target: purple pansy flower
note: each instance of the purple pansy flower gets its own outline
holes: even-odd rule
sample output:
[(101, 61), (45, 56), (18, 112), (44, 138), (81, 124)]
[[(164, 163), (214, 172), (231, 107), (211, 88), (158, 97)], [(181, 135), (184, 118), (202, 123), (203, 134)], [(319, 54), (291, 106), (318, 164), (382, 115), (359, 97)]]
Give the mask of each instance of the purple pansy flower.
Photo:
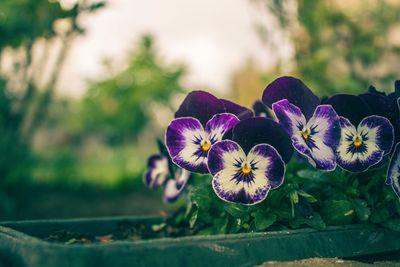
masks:
[(330, 105), (320, 105), (320, 101), (318, 97), (312, 93), (310, 89), (300, 80), (292, 77), (281, 77), (272, 82), (265, 90), (263, 96), (264, 103), (271, 106), (278, 121), (291, 137), (294, 148), (301, 154), (307, 157), (310, 163), (317, 168), (326, 171), (333, 171), (336, 167), (335, 149), (339, 143), (340, 135), (339, 117)]
[(169, 174), (168, 158), (162, 155), (156, 154), (152, 155), (148, 158), (147, 170), (143, 178), (143, 181), (146, 186), (151, 189), (155, 189), (157, 187), (162, 186), (165, 182)]
[(166, 143), (168, 150), (173, 162), (182, 168), (192, 172), (203, 173), (208, 173), (207, 164), (207, 155), (212, 145), (221, 140), (225, 134), (229, 131), (242, 119), (248, 118), (254, 116), (252, 111), (226, 100), (221, 100), (210, 94), (202, 91), (194, 91), (187, 96), (176, 113), (176, 118), (169, 125), (166, 132)]
[(246, 205), (253, 205), (262, 201), (266, 198), (269, 191), (278, 187), (283, 183), (285, 170), (285, 162), (289, 161), (293, 151), (289, 137), (283, 128), (277, 123), (270, 119), (259, 117), (244, 120), (240, 122), (233, 128), (232, 135), (232, 140), (223, 140), (216, 143), (210, 150), (208, 157), (208, 167), (210, 172), (213, 176), (212, 185), (215, 192), (220, 199), (229, 202), (240, 203)]
[(327, 99), (325, 103), (331, 104), (340, 117), (341, 135), (340, 142), (336, 150), (336, 156), (338, 165), (344, 169), (351, 172), (361, 172), (366, 170), (370, 167), (379, 163), (385, 155), (389, 153), (393, 145), (394, 133), (393, 126), (387, 118), (381, 116), (373, 115), (374, 113), (370, 106), (361, 97), (352, 95), (340, 94)]
[(379, 91), (372, 85), (368, 87), (368, 92), (364, 93), (358, 96), (368, 105), (370, 115), (376, 115), (384, 117), (388, 119), (391, 123), (394, 129), (394, 143), (400, 142), (400, 117), (398, 104), (398, 100), (400, 96), (400, 81), (395, 81), (395, 91), (387, 95), (383, 92)]
[[(158, 154), (153, 154), (148, 159), (148, 168), (144, 176), (143, 180), (145, 185), (151, 189), (155, 189), (159, 187), (163, 187), (164, 192), (163, 196), (163, 200), (168, 203), (176, 201), (183, 193), (188, 183), (190, 176), (190, 172), (186, 170), (179, 168), (174, 168), (170, 158), (166, 156)], [(173, 168), (174, 170), (170, 169)]]
[(156, 154), (152, 155), (148, 158), (147, 170), (144, 176), (144, 184), (151, 189), (155, 189), (158, 187), (162, 187), (164, 192), (163, 197), (164, 202), (170, 203), (175, 201), (183, 195), (188, 184), (189, 179), (192, 174), (188, 171), (180, 168), (173, 164), (172, 160), (169, 156), (167, 149), (162, 141), (158, 140), (157, 142), (160, 154)]
[(387, 185), (391, 185), (394, 191), (399, 198), (400, 198), (400, 143), (396, 143), (398, 144), (395, 147), (394, 152), (390, 161), (388, 170), (387, 175), (386, 183)]
[(186, 187), (190, 177), (190, 172), (184, 169), (179, 169), (175, 172), (174, 179), (170, 179), (166, 181), (164, 189), (164, 193), (163, 198), (164, 202), (169, 203), (176, 201), (183, 193)]

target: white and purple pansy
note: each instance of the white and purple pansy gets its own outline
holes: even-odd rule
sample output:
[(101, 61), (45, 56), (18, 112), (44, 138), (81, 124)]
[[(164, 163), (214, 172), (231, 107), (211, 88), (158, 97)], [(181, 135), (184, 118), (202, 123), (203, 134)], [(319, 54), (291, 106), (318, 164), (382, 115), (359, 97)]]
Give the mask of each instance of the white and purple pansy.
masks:
[(313, 166), (321, 170), (327, 171), (331, 171), (336, 168), (335, 149), (339, 143), (340, 133), (339, 117), (331, 106), (327, 105), (320, 105), (320, 100), (301, 80), (291, 77), (282, 77), (277, 79), (267, 86), (263, 94), (263, 100), (266, 105), (271, 106), (278, 122), (280, 123), (290, 136), (294, 147), (299, 153), (305, 156)]
[(321, 105), (317, 106), (312, 117), (307, 121), (305, 117), (299, 108), (285, 99), (277, 102), (272, 105), (273, 110), (279, 122), (286, 130), (291, 137), (294, 148), (301, 154), (307, 157), (310, 163), (315, 167), (321, 170), (328, 171), (333, 171), (336, 167), (335, 151), (340, 139), (340, 132), (339, 117), (330, 105)]
[(229, 113), (215, 114), (207, 123), (205, 127), (195, 118), (178, 118), (173, 120), (168, 127), (166, 133), (166, 143), (168, 150), (173, 162), (182, 168), (183, 168), (192, 172), (203, 173), (208, 173), (207, 164), (207, 156), (210, 149), (214, 144), (222, 139), (225, 133), (234, 127), (240, 120), (234, 115)]
[(244, 120), (238, 123), (233, 129), (232, 140), (223, 140), (216, 143), (210, 150), (208, 157), (208, 167), (210, 172), (213, 177), (212, 184), (214, 190), (217, 196), (221, 199), (228, 202), (239, 203), (246, 205), (254, 205), (264, 200), (267, 196), (269, 191), (278, 187), (283, 183), (285, 170), (285, 159), (288, 162), (293, 152), (292, 147), (286, 145), (290, 139), (280, 125), (270, 119), (258, 117)]
[(170, 158), (161, 154), (154, 154), (149, 157), (148, 160), (147, 170), (144, 176), (143, 180), (145, 185), (151, 189), (155, 189), (162, 186), (164, 192), (163, 197), (164, 202), (170, 203), (175, 201), (184, 193), (190, 177), (190, 172), (184, 169), (178, 168), (173, 166)]
[(253, 116), (253, 111), (235, 104), (227, 100), (219, 99), (208, 93), (201, 91), (194, 91), (187, 96), (176, 113), (176, 118), (170, 124), (167, 129), (165, 138), (168, 151), (174, 163), (183, 168), (192, 172), (201, 173), (208, 173), (207, 162), (207, 156), (212, 145), (221, 140), (226, 133), (228, 132), (242, 119), (248, 118)]
[(336, 150), (336, 159), (339, 166), (350, 172), (361, 172), (379, 163), (391, 150), (394, 140), (394, 130), (392, 125), (388, 119), (384, 117), (375, 115), (369, 115), (374, 113), (368, 104), (358, 96), (350, 95), (337, 95), (328, 99), (326, 102), (331, 104), (340, 116), (341, 135), (340, 142)]
[(164, 184), (170, 173), (168, 163), (168, 158), (165, 156), (157, 154), (156, 154), (149, 156), (147, 166), (147, 170), (143, 178), (143, 181), (146, 186), (151, 189), (154, 189)]
[(164, 193), (163, 198), (164, 202), (169, 203), (176, 201), (183, 193), (186, 187), (190, 177), (190, 172), (184, 169), (179, 169), (175, 172), (174, 176), (174, 179), (170, 179), (166, 181), (164, 189)]
[(386, 183), (387, 185), (391, 185), (394, 191), (399, 198), (400, 198), (400, 143), (396, 143), (398, 144), (395, 147), (394, 152), (390, 161), (388, 170), (387, 175)]

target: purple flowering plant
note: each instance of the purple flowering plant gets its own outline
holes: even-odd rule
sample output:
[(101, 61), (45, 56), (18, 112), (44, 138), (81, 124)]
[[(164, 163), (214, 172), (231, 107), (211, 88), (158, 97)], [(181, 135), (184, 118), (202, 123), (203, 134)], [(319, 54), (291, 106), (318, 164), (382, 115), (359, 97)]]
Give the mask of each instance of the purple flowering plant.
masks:
[(159, 142), (160, 153), (148, 158), (148, 168), (143, 181), (150, 189), (163, 188), (163, 200), (170, 203), (181, 198), (180, 205), (176, 212), (169, 216), (157, 229), (171, 235), (166, 229), (175, 229), (174, 235), (193, 234), (218, 234), (272, 230), (292, 229), (310, 227), (323, 230), (326, 226), (357, 223), (374, 224), (400, 231), (400, 116), (399, 111), (400, 81), (396, 81), (394, 93), (384, 94), (371, 85), (365, 93), (358, 95), (340, 94), (320, 99), (299, 79), (292, 77), (279, 77), (266, 87), (259, 101), (254, 104), (252, 110), (203, 91), (193, 91), (186, 96), (166, 130), (165, 142)]

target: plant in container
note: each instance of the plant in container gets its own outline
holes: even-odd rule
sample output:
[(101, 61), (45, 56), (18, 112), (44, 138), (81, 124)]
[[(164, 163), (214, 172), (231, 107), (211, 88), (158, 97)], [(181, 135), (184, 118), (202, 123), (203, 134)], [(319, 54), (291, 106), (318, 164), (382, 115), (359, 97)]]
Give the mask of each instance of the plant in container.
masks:
[[(153, 190), (162, 188), (164, 202), (177, 202), (175, 212), (163, 218), (124, 218), (66, 221), (3, 223), (0, 236), (0, 250), (13, 257), (6, 259), (15, 264), (33, 262), (38, 266), (43, 263), (58, 266), (93, 264), (123, 266), (130, 263), (141, 265), (209, 265), (229, 264), (251, 266), (269, 260), (291, 260), (312, 257), (352, 257), (400, 251), (400, 182), (400, 121), (398, 101), (400, 94), (400, 82), (395, 82), (395, 92), (387, 95), (371, 86), (366, 93), (359, 95), (338, 94), (321, 100), (299, 79), (291, 77), (280, 77), (267, 86), (260, 101), (255, 102), (254, 111), (203, 91), (193, 91), (186, 96), (166, 130), (165, 140), (158, 140), (159, 152), (148, 159), (148, 168), (143, 179), (146, 186)], [(29, 252), (29, 244), (42, 249), (35, 254)]]

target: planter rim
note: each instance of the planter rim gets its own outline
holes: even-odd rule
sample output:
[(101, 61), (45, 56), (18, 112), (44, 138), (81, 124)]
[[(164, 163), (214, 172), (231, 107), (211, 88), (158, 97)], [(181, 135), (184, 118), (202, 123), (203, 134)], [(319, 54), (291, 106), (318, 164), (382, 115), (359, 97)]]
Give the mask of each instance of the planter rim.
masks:
[[(27, 241), (32, 242), (37, 246), (48, 247), (73, 248), (80, 247), (91, 248), (106, 247), (104, 246), (113, 247), (126, 246), (127, 244), (136, 246), (137, 247), (147, 246), (150, 244), (158, 245), (167, 244), (170, 246), (177, 245), (184, 240), (187, 243), (200, 243), (213, 241), (216, 242), (224, 240), (225, 241), (237, 241), (249, 239), (253, 240), (267, 237), (282, 236), (290, 236), (307, 233), (323, 233), (335, 231), (369, 230), (373, 229), (364, 225), (356, 224), (341, 226), (332, 226), (322, 230), (307, 228), (274, 231), (228, 234), (208, 235), (197, 235), (177, 237), (176, 238), (168, 237), (131, 241), (123, 240), (117, 240), (110, 243), (76, 244), (66, 244), (46, 241), (38, 237), (27, 234), (22, 231), (16, 230), (12, 227), (17, 225), (40, 223), (62, 223), (112, 221), (119, 221), (136, 219), (143, 220), (160, 220), (162, 217), (154, 216), (118, 216), (114, 217), (102, 217), (75, 219), (62, 219), (30, 220), (14, 221), (0, 222), (0, 233), (12, 239), (16, 242), (23, 243)], [(390, 230), (383, 228), (378, 228), (378, 229), (390, 231)]]

